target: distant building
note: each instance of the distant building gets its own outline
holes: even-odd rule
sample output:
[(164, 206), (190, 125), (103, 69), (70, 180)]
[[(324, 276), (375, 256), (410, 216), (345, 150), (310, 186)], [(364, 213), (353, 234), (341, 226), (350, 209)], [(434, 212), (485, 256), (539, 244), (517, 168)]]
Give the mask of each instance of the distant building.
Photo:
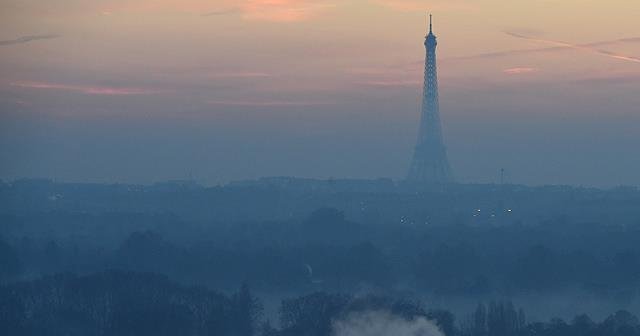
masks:
[(417, 183), (449, 183), (453, 182), (453, 177), (447, 156), (446, 149), (444, 145), (439, 111), (438, 90), (437, 70), (436, 63), (436, 48), (437, 44), (436, 37), (432, 31), (432, 21), (430, 14), (429, 31), (424, 43), (426, 51), (422, 108), (421, 120), (417, 142), (407, 178), (407, 181)]

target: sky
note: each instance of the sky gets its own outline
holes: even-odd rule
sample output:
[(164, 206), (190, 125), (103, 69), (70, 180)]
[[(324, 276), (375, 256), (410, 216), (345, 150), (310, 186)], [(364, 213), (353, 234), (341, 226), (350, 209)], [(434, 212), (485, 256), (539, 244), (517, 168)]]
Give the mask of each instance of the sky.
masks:
[(433, 13), (438, 46), (441, 115), (448, 153), (457, 182), (490, 183), (498, 181), (500, 169), (504, 168), (507, 182), (534, 185), (559, 184), (605, 187), (640, 184), (640, 2), (624, 0), (599, 1), (583, 0), (433, 0), (314, 0), (138, 0), (2, 0), (0, 10), (0, 179), (43, 177), (62, 181), (140, 183), (192, 178), (206, 186), (264, 176), (291, 176), (321, 178), (403, 178), (407, 173), (419, 124), (427, 11)]

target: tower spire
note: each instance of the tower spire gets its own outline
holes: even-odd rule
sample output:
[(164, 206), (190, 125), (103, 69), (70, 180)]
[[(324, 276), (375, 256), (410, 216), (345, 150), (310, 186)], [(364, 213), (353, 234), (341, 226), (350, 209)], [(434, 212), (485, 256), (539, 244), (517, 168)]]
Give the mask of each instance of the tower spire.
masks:
[(438, 86), (436, 60), (436, 52), (437, 40), (432, 30), (432, 15), (429, 13), (429, 33), (425, 38), (424, 45), (426, 49), (423, 95), (422, 100), (422, 113), (417, 142), (408, 175), (407, 180), (420, 183), (449, 183), (453, 182), (453, 177), (447, 156), (442, 133), (439, 109)]

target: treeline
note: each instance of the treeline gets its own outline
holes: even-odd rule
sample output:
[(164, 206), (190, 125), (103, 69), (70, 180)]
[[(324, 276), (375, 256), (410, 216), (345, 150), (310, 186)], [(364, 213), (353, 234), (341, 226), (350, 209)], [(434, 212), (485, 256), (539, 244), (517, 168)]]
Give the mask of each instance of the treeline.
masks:
[(68, 274), (49, 276), (35, 281), (18, 283), (0, 288), (0, 334), (5, 335), (199, 335), (253, 335), (253, 325), (261, 311), (259, 304), (244, 285), (237, 293), (229, 296), (200, 288), (188, 288), (177, 285), (163, 276), (153, 274), (112, 271), (79, 277)]
[(331, 207), (343, 210), (349, 218), (361, 223), (395, 225), (415, 224), (444, 225), (462, 224), (473, 225), (510, 225), (516, 223), (535, 225), (550, 219), (564, 217), (569, 222), (590, 222), (618, 226), (640, 226), (640, 189), (633, 187), (621, 187), (607, 190), (562, 186), (529, 187), (509, 184), (499, 185), (457, 184), (446, 186), (413, 186), (378, 180), (308, 180), (285, 177), (206, 188), (187, 181), (177, 181), (150, 186), (117, 184), (62, 183), (45, 180), (22, 180), (0, 183), (0, 214), (14, 215), (59, 213), (70, 213), (85, 217), (107, 214), (170, 214), (183, 221), (198, 222), (280, 221), (299, 218), (320, 207)]
[[(59, 272), (91, 273), (109, 269), (135, 270), (164, 274), (182, 283), (203, 284), (215, 288), (229, 289), (250, 278), (254, 288), (261, 291), (296, 290), (350, 291), (362, 286), (389, 288), (401, 284), (417, 291), (446, 295), (499, 295), (521, 292), (555, 292), (567, 289), (588, 291), (603, 296), (632, 298), (640, 288), (640, 230), (585, 225), (580, 227), (556, 222), (537, 227), (516, 226), (483, 228), (462, 226), (440, 227), (398, 226), (369, 226), (348, 220), (340, 210), (325, 208), (314, 212), (304, 220), (293, 222), (261, 222), (195, 226), (179, 223), (158, 225), (153, 230), (127, 231), (119, 220), (107, 217), (115, 222), (94, 231), (123, 230), (121, 241), (106, 242), (80, 235), (57, 240), (32, 238), (28, 236), (0, 237), (0, 282), (11, 282)], [(41, 232), (57, 226), (58, 222), (43, 224)]]
[(416, 300), (369, 295), (356, 297), (349, 295), (319, 292), (282, 301), (276, 321), (271, 321), (265, 316), (260, 300), (253, 295), (246, 284), (234, 293), (227, 295), (202, 288), (181, 286), (160, 275), (134, 272), (108, 271), (85, 276), (62, 274), (0, 287), (0, 334), (17, 336), (26, 335), (52, 336), (63, 335), (128, 335), (143, 336), (172, 335), (301, 336), (334, 336), (337, 321), (344, 327), (352, 317), (369, 312), (384, 312), (409, 325), (419, 320), (429, 320), (444, 336), (640, 336), (640, 325), (637, 318), (629, 312), (620, 311), (599, 322), (592, 321), (587, 315), (579, 315), (568, 323), (558, 318), (547, 322), (527, 322), (523, 311), (509, 302), (492, 302), (486, 306), (481, 303), (474, 312), (459, 320), (448, 311), (427, 308)]

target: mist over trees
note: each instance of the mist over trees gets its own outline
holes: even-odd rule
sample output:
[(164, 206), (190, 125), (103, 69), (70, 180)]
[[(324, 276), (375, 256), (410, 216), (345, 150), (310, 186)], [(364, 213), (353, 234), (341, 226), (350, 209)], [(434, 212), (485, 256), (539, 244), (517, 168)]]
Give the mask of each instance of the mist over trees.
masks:
[(471, 336), (509, 336), (558, 335), (627, 336), (640, 335), (640, 324), (637, 317), (627, 311), (619, 311), (598, 322), (593, 321), (586, 315), (579, 315), (569, 322), (556, 318), (546, 322), (527, 322), (523, 311), (507, 301), (491, 302), (486, 306), (482, 303), (462, 321), (458, 321), (455, 315), (445, 310), (429, 309), (422, 303), (411, 299), (372, 295), (360, 296), (319, 292), (282, 300), (278, 313), (279, 321), (277, 327), (264, 317), (262, 304), (246, 283), (229, 295), (198, 287), (185, 287), (169, 280), (164, 276), (149, 273), (108, 271), (85, 276), (62, 274), (44, 277), (36, 280), (0, 286), (0, 330), (7, 335), (226, 335), (250, 336), (254, 335), (285, 336), (292, 335), (327, 336), (334, 335), (338, 329), (347, 329), (352, 316), (360, 314), (382, 314), (393, 319), (392, 327), (399, 330), (389, 330), (389, 325), (385, 324), (386, 331), (402, 336), (418, 320), (423, 324), (422, 330), (432, 330), (420, 335)]
[[(330, 335), (335, 321), (345, 321), (354, 314), (377, 314), (392, 321), (414, 321), (413, 328), (428, 328), (428, 320), (443, 334), (464, 336), (539, 335), (636, 335), (640, 288), (640, 192), (630, 187), (605, 190), (562, 187), (537, 188), (487, 185), (418, 190), (377, 181), (367, 184), (345, 181), (271, 180), (209, 188), (192, 184), (174, 183), (149, 186), (54, 183), (42, 179), (0, 184), (0, 326), (16, 335), (211, 335)], [(531, 298), (566, 298), (572, 307), (543, 309), (531, 302)], [(596, 308), (588, 302), (607, 303)]]

